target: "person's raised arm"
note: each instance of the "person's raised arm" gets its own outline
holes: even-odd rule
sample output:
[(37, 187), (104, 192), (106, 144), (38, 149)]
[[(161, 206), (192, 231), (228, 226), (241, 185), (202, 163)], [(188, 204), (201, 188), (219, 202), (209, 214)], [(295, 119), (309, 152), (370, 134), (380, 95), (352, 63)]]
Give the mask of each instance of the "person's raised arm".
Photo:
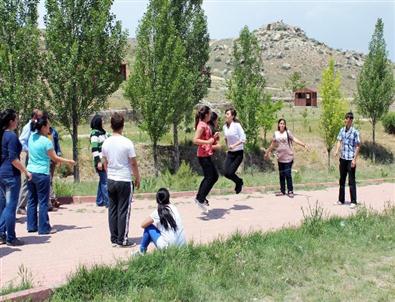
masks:
[(51, 160), (57, 163), (65, 163), (71, 165), (75, 165), (75, 161), (73, 160), (68, 159), (61, 157), (60, 157), (55, 153), (54, 149), (51, 149), (47, 151), (47, 153)]

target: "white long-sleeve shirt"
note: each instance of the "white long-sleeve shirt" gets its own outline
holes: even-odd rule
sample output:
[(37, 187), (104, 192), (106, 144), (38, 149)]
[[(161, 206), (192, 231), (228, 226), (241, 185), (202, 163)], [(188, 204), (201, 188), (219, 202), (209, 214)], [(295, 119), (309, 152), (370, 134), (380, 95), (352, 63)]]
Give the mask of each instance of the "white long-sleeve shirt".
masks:
[(223, 126), (224, 136), (227, 142), (228, 150), (230, 146), (240, 141), (243, 142), (233, 149), (229, 150), (230, 151), (236, 151), (243, 150), (244, 148), (244, 144), (246, 140), (246, 136), (244, 131), (240, 123), (236, 122), (232, 122), (228, 127), (226, 124)]

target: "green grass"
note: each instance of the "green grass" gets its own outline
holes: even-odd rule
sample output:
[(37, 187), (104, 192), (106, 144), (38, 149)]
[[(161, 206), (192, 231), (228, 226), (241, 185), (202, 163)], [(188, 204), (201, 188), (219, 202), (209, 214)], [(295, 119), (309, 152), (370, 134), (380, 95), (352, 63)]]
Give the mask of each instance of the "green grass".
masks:
[(382, 215), (362, 209), (350, 218), (332, 218), (323, 221), (318, 208), (312, 208), (306, 215), (304, 224), (298, 229), (290, 228), (270, 233), (257, 232), (246, 235), (234, 234), (229, 240), (218, 240), (207, 245), (200, 246), (192, 244), (184, 248), (159, 251), (114, 266), (97, 266), (90, 270), (82, 268), (71, 278), (67, 284), (55, 291), (52, 301), (285, 301), (395, 301), (395, 208), (388, 208)]
[(15, 282), (11, 282), (6, 286), (0, 289), (0, 296), (7, 295), (16, 292), (28, 289), (33, 288), (33, 277), (30, 271), (29, 271), (23, 264), (19, 266), (18, 271), (19, 283), (17, 284), (13, 283)]

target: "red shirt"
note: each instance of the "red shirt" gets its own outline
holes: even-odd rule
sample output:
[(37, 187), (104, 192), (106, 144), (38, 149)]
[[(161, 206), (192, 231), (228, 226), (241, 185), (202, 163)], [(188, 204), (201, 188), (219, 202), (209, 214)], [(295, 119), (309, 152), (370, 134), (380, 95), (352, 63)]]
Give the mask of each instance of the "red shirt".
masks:
[[(208, 157), (213, 155), (213, 149), (211, 144), (206, 144), (202, 145), (198, 145), (197, 154), (198, 157)], [(197, 131), (199, 128), (203, 128), (203, 130), (201, 136), (198, 138), (204, 140), (209, 140), (212, 136), (212, 132), (210, 128), (207, 123), (201, 121), (200, 120), (197, 126)]]

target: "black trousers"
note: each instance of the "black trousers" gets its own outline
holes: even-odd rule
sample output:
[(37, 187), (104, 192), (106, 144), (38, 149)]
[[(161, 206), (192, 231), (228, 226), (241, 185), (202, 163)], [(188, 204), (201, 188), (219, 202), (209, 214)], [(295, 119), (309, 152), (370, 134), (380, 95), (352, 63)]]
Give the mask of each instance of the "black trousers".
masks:
[(108, 188), (109, 200), (109, 209), (108, 213), (109, 217), (109, 226), (111, 237), (111, 242), (121, 245), (125, 245), (127, 244), (129, 225), (132, 197), (133, 190), (131, 182), (117, 181), (112, 180), (108, 179), (108, 183), (107, 184)]
[(243, 150), (238, 150), (240, 151), (228, 151), (226, 157), (224, 165), (224, 176), (229, 179), (233, 181), (236, 185), (242, 183), (242, 179), (237, 176), (236, 172), (241, 163), (243, 159), (243, 154), (244, 154)]
[(218, 174), (217, 170), (212, 161), (211, 157), (198, 157), (199, 164), (200, 164), (203, 170), (204, 177), (200, 184), (198, 192), (196, 198), (200, 203), (204, 202), (207, 196), (218, 179)]
[(343, 203), (345, 202), (345, 184), (348, 173), (349, 188), (350, 190), (351, 203), (357, 203), (356, 184), (355, 177), (356, 167), (351, 167), (352, 160), (347, 160), (340, 158), (339, 161), (339, 169), (340, 173), (339, 186), (339, 196), (338, 200)]
[(288, 192), (293, 192), (292, 170), (293, 161), (292, 161), (288, 163), (284, 163), (278, 162), (279, 172), (280, 186), (280, 190), (283, 194), (287, 193), (285, 191), (285, 181), (287, 184), (287, 188)]

